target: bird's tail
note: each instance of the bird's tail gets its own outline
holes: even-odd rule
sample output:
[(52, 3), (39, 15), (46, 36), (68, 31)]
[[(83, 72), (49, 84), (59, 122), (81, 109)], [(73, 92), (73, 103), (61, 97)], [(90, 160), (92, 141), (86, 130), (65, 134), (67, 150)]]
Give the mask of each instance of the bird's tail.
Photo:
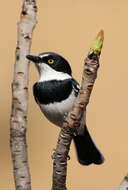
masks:
[(84, 127), (84, 131), (83, 135), (78, 135), (73, 137), (74, 142), (76, 149), (78, 160), (80, 164), (85, 165), (89, 165), (93, 163), (98, 165), (103, 163), (104, 162), (104, 158), (94, 143), (90, 135), (86, 126)]

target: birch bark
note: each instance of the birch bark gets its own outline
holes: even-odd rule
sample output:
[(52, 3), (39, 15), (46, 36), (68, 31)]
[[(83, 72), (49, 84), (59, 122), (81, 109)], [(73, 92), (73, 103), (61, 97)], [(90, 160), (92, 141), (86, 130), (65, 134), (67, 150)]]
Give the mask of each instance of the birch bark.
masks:
[(128, 173), (124, 178), (119, 187), (119, 190), (128, 190)]
[(99, 59), (103, 43), (104, 38), (104, 34), (102, 30), (101, 30), (94, 41), (86, 58), (84, 64), (83, 74), (82, 79), (81, 88), (78, 96), (71, 111), (65, 119), (64, 123), (59, 135), (56, 149), (53, 155), (53, 161), (54, 159), (53, 166), (53, 179), (52, 190), (67, 190), (66, 186), (67, 166), (68, 155), (73, 135), (74, 134), (77, 127), (79, 127), (80, 121), (84, 113), (86, 113), (86, 107), (89, 102), (90, 97), (95, 80), (97, 76), (97, 71), (99, 67)]
[(26, 55), (29, 54), (32, 40), (32, 33), (34, 28), (36, 24), (36, 13), (37, 11), (36, 0), (24, 0), (23, 2), (21, 14), (19, 23), (18, 24), (18, 36), (16, 50), (16, 59), (14, 67), (14, 76), (12, 84), (12, 108), (10, 120), (10, 145), (13, 164), (13, 170), (16, 189), (17, 190), (29, 190), (31, 189), (31, 185), (29, 167), (28, 163), (27, 146), (26, 139), (27, 121), (28, 99), (28, 80), (29, 64), (27, 58), (26, 60)]

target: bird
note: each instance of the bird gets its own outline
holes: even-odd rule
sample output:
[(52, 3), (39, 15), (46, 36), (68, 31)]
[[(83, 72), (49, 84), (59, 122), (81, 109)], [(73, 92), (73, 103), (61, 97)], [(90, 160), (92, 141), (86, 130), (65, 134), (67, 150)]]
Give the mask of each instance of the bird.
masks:
[[(57, 53), (51, 52), (45, 52), (37, 55), (36, 56), (32, 55), (27, 55), (26, 57), (29, 61), (34, 62), (39, 74), (39, 79), (33, 86), (33, 94), (36, 102), (39, 106), (42, 112), (49, 121), (58, 126), (62, 127), (65, 116), (67, 114), (70, 112), (73, 106), (74, 102), (78, 95), (80, 88), (79, 84), (72, 76), (72, 70), (68, 61), (62, 56)], [(95, 164), (99, 165), (104, 162), (104, 158), (102, 154), (95, 144), (91, 137), (86, 125), (84, 117), (83, 116), (80, 123), (80, 127), (77, 129), (77, 133), (73, 137), (78, 162), (82, 165), (86, 165)]]

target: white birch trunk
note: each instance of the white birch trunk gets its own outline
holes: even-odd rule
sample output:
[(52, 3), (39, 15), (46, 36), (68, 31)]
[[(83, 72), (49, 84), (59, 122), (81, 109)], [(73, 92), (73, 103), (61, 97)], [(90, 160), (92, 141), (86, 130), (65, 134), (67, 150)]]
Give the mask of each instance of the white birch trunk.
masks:
[(29, 54), (32, 40), (32, 33), (34, 28), (36, 24), (36, 15), (37, 9), (35, 0), (24, 0), (21, 14), (20, 21), (18, 24), (18, 37), (16, 51), (16, 60), (14, 68), (14, 76), (12, 84), (12, 109), (10, 121), (10, 142), (11, 152), (13, 164), (13, 170), (15, 182), (16, 190), (29, 190), (31, 189), (31, 185), (29, 169), (27, 151), (26, 137), (27, 121), (28, 99), (28, 78), (29, 64), (27, 58), (26, 60), (26, 55)]

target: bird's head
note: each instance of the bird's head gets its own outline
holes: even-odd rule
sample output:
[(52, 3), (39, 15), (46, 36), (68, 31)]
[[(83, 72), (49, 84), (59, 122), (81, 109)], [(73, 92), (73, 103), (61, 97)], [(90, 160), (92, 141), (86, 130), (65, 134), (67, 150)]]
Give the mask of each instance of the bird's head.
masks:
[(71, 68), (67, 60), (58, 54), (57, 53), (49, 52), (44, 52), (46, 53), (42, 53), (37, 56), (29, 55), (26, 56), (27, 59), (35, 63), (36, 66), (40, 74), (41, 73), (44, 71), (49, 69), (50, 70), (51, 68), (56, 71), (69, 74), (69, 75), (73, 75), (72, 74)]

